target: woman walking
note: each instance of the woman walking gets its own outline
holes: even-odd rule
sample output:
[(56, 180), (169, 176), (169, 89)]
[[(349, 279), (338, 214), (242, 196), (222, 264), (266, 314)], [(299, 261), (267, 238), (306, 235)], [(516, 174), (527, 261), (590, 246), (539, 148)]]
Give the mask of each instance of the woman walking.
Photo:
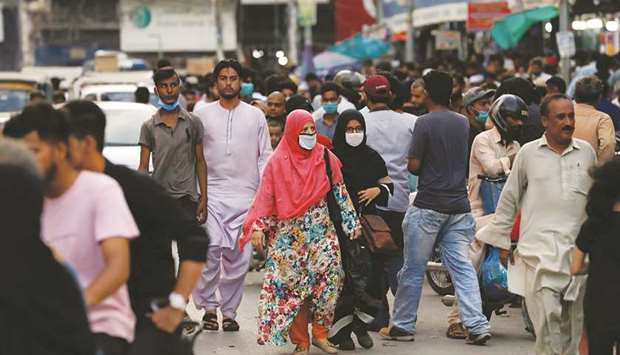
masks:
[[(381, 292), (384, 288), (383, 267), (383, 258), (379, 255), (371, 255), (364, 241), (360, 241), (360, 252), (352, 255), (348, 241), (341, 237), (340, 244), (343, 251), (343, 267), (346, 275), (343, 289), (336, 308), (334, 324), (330, 330), (330, 342), (338, 345), (341, 350), (352, 350), (356, 347), (350, 334), (354, 332), (360, 345), (367, 349), (373, 347), (373, 342), (368, 333), (368, 324), (372, 323), (377, 312), (383, 305)], [(340, 159), (345, 184), (358, 214), (367, 213), (376, 213), (376, 205), (387, 206), (388, 199), (395, 188), (389, 177), (385, 162), (378, 153), (366, 145), (366, 124), (363, 115), (354, 109), (343, 111), (338, 119), (333, 142), (335, 155)]]
[[(338, 238), (328, 210), (327, 194), (333, 194), (342, 216), (342, 230), (351, 238), (356, 238), (360, 233), (360, 226), (353, 205), (343, 182), (339, 161), (332, 153), (326, 152), (324, 147), (316, 144), (316, 129), (311, 114), (301, 109), (289, 113), (283, 139), (266, 166), (258, 192), (243, 227), (242, 245), (251, 239), (253, 245), (260, 253), (265, 247), (267, 253), (264, 280), (259, 302), (258, 344), (284, 345), (287, 341), (287, 334), (296, 346), (294, 354), (307, 354), (309, 350), (308, 319), (312, 322), (312, 344), (333, 355), (337, 351), (328, 341), (328, 330), (332, 323), (337, 300), (343, 279)], [(326, 173), (331, 166), (331, 180)]]
[[(589, 193), (586, 209), (588, 216), (577, 238), (571, 268), (572, 274), (580, 274), (587, 271), (588, 275), (584, 305), (585, 328), (587, 335), (590, 355), (612, 355), (614, 346), (620, 352), (620, 325), (618, 321), (620, 311), (614, 306), (620, 298), (620, 284), (618, 280), (620, 273), (620, 157), (616, 157), (593, 172), (594, 182)], [(584, 265), (585, 254), (589, 255), (590, 261), (589, 266)]]

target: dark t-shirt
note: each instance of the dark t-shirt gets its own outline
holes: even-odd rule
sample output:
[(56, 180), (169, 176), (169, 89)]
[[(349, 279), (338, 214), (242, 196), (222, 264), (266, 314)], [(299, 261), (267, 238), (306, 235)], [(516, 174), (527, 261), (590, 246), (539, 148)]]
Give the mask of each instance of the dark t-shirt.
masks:
[(620, 298), (620, 282), (618, 282), (618, 276), (620, 272), (620, 212), (614, 212), (608, 222), (609, 226), (606, 232), (594, 234), (588, 232), (586, 228), (582, 229), (576, 241), (577, 247), (585, 253), (589, 254), (590, 260), (584, 305), (584, 313), (586, 326), (591, 330), (620, 332), (620, 325), (618, 321), (620, 314), (619, 308), (613, 306)]
[(458, 214), (470, 212), (470, 207), (467, 195), (466, 182), (468, 153), (469, 123), (466, 117), (451, 111), (430, 112), (417, 120), (409, 156), (421, 161), (418, 183), (418, 192), (414, 204), (418, 208), (428, 209), (447, 214)]

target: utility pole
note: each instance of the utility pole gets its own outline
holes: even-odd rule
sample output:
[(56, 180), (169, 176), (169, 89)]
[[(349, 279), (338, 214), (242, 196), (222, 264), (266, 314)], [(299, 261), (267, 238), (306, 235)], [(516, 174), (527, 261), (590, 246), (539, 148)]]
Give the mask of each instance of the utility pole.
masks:
[[(568, 0), (560, 0), (559, 13), (560, 11), (559, 18), (560, 32), (566, 32), (570, 30), (568, 25), (569, 19), (569, 15)], [(561, 66), (561, 74), (566, 83), (570, 83), (570, 58), (567, 56), (562, 57), (560, 62)]]
[(379, 25), (383, 24), (384, 18), (383, 5), (383, 1), (381, 0), (376, 0), (375, 4), (376, 8), (376, 21)]
[(415, 0), (409, 0), (408, 6), (407, 23), (407, 33), (405, 49), (405, 61), (410, 63), (415, 60), (414, 51), (414, 39), (413, 39), (415, 31), (413, 21), (413, 12), (415, 8)]
[(297, 65), (299, 56), (298, 53), (298, 20), (297, 7), (296, 0), (288, 0), (288, 55), (290, 65)]
[(225, 59), (225, 56), (223, 46), (223, 35), (221, 19), (221, 0), (212, 0), (212, 8), (214, 15), (215, 19), (216, 31), (216, 54), (218, 61)]

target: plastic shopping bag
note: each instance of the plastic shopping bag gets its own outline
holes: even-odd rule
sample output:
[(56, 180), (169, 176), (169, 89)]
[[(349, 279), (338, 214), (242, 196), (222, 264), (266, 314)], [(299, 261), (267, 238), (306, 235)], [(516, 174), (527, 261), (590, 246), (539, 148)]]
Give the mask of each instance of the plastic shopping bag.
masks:
[(500, 257), (500, 250), (497, 248), (488, 246), (488, 248), (486, 257), (481, 266), (482, 284), (486, 299), (492, 302), (500, 302), (507, 299), (511, 296), (508, 290), (507, 269), (501, 264)]

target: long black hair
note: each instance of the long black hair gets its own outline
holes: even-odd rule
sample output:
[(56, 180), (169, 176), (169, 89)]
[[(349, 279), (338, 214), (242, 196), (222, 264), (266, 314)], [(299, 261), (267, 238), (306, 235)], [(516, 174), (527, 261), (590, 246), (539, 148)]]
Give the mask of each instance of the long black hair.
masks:
[(616, 202), (620, 201), (620, 157), (616, 157), (599, 167), (593, 170), (591, 174), (594, 181), (592, 186), (589, 192), (587, 206), (586, 204), (587, 219), (582, 228), (588, 232), (598, 234), (605, 232), (609, 225), (609, 221), (612, 215), (614, 206)]

